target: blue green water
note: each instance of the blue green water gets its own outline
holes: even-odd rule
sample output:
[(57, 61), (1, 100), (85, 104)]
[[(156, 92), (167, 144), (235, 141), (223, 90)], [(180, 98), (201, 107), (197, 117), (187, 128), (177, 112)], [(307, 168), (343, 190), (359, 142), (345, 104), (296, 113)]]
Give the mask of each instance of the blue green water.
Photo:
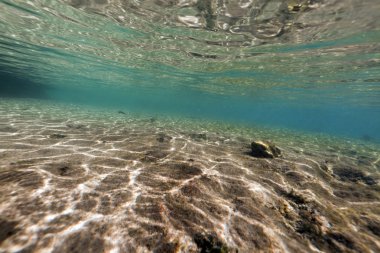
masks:
[(116, 108), (114, 110), (141, 111), (156, 115), (169, 114), (234, 122), (277, 128), (286, 128), (315, 133), (323, 133), (375, 142), (380, 142), (380, 22), (377, 17), (380, 12), (380, 2), (376, 0), (356, 1), (269, 1), (117, 1), (19, 1), (1, 0), (0, 5), (0, 97), (36, 98)]

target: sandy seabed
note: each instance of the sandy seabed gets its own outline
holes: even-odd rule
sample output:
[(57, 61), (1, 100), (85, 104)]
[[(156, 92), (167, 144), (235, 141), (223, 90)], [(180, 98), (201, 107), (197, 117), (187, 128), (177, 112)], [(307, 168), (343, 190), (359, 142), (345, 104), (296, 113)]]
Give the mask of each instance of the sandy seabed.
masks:
[[(0, 252), (227, 252), (380, 252), (380, 150), (378, 146), (324, 136), (315, 136), (285, 131), (231, 126), (226, 124), (181, 119), (161, 118), (115, 111), (29, 100), (0, 99)], [(250, 155), (249, 142), (258, 139), (271, 139), (281, 150), (283, 157), (272, 159), (256, 158)]]

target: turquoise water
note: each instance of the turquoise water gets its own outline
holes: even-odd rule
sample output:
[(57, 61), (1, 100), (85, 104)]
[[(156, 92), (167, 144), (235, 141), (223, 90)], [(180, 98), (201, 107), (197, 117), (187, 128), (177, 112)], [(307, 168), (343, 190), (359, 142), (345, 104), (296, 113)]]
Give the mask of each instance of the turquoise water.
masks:
[(379, 142), (380, 138), (380, 61), (379, 48), (380, 34), (378, 16), (380, 5), (378, 1), (302, 1), (171, 1), (116, 1), (1, 1), (0, 32), (0, 72), (1, 78), (0, 95), (10, 97), (36, 97), (45, 99), (148, 112), (154, 114), (170, 114), (221, 120), (336, 135)]

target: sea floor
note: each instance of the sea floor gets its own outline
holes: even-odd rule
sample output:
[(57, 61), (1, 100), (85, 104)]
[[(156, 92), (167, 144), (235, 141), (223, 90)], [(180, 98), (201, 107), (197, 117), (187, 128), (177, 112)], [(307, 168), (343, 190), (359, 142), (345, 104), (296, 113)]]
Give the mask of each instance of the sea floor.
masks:
[[(364, 144), (351, 140), (279, 130), (238, 126), (197, 120), (149, 116), (114, 110), (106, 110), (34, 100), (0, 99), (0, 252), (236, 252), (380, 252), (380, 147), (373, 144)], [(271, 140), (281, 149), (282, 157), (273, 159), (254, 158), (250, 153), (250, 141), (261, 139)]]

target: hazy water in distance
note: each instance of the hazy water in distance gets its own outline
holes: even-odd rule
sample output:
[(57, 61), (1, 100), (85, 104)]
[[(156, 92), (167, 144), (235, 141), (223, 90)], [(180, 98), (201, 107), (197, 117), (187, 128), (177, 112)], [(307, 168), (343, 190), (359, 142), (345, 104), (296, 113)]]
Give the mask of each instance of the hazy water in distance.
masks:
[(0, 95), (10, 97), (34, 97), (129, 110), (145, 111), (154, 114), (171, 114), (302, 130), (376, 141), (380, 141), (380, 18), (380, 2), (376, 0), (349, 0), (345, 1), (303, 0), (262, 1), (258, 0), (224, 1), (201, 0), (161, 1), (146, 0), (136, 1), (107, 0), (15, 1), (1, 0), (0, 8)]

